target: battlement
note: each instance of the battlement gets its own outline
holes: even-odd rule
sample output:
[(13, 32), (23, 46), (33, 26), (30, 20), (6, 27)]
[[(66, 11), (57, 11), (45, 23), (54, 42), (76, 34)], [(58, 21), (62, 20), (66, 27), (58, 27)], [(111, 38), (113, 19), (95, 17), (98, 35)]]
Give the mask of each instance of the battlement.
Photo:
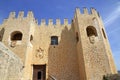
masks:
[[(34, 18), (34, 15), (32, 11), (28, 11), (27, 16), (27, 18)], [(8, 20), (9, 18), (13, 18), (12, 19), (16, 18), (16, 12), (10, 12)], [(17, 18), (24, 18), (24, 11), (19, 11)]]
[[(23, 20), (28, 19), (32, 19), (37, 25), (39, 23), (37, 19), (36, 20), (32, 11), (28, 11), (27, 16), (25, 18), (24, 11), (19, 11), (17, 18), (16, 16), (16, 12), (10, 12), (9, 16), (8, 19), (7, 19), (4, 19), (3, 23), (7, 22), (7, 20), (10, 19), (10, 20), (13, 19), (21, 19), (19, 20), (25, 19)], [(67, 18), (65, 18), (63, 22), (63, 24), (62, 24), (60, 19), (56, 19), (55, 24), (53, 20), (54, 19), (49, 19), (48, 22), (44, 19), (41, 19), (40, 22), (40, 26), (46, 25), (50, 26), (55, 25), (68, 25), (69, 23)]]
[(40, 26), (46, 25), (50, 26), (55, 25), (59, 26), (62, 25), (69, 25), (68, 19), (66, 18), (65, 17), (63, 24), (62, 24), (60, 19), (56, 19), (55, 24), (54, 25), (53, 19), (49, 19), (48, 22), (48, 25), (47, 22), (45, 19), (41, 19)]
[[(49, 19), (48, 22), (44, 19), (41, 19), (41, 20), (39, 23), (37, 19), (36, 20), (32, 11), (28, 11), (27, 16), (25, 16), (24, 11), (19, 11), (18, 15), (17, 16), (16, 18), (16, 12), (10, 12), (9, 16), (7, 20), (6, 18), (3, 23), (7, 22), (8, 19), (10, 19), (10, 20), (13, 19), (17, 19), (24, 20), (28, 19), (29, 22), (29, 20), (33, 20), (33, 22), (35, 22), (38, 26), (39, 24), (40, 23), (40, 26), (47, 25), (47, 26), (58, 25), (56, 26), (61, 25), (68, 25), (69, 23), (67, 18), (64, 19), (63, 24), (60, 23), (63, 22), (59, 19), (56, 19), (55, 24), (53, 20), (54, 19)], [(97, 9), (91, 8), (90, 11), (85, 7), (84, 6), (83, 10), (80, 10), (80, 8), (76, 8), (75, 11), (75, 16), (80, 15), (81, 15), (81, 16), (85, 14), (86, 15), (94, 15), (100, 17), (98, 12), (95, 10)]]
[(77, 7), (75, 11), (75, 16), (77, 14), (81, 14), (94, 15), (100, 17), (98, 12), (97, 12), (95, 8), (91, 7), (90, 10), (85, 7), (84, 6), (83, 11), (79, 8)]

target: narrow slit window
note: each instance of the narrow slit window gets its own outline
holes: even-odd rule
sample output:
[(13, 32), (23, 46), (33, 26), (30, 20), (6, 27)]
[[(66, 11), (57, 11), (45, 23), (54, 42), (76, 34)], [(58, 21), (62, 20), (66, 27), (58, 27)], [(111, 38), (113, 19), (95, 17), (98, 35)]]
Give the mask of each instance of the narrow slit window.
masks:
[(5, 29), (3, 27), (0, 32), (0, 41), (2, 41)]
[(76, 41), (78, 42), (79, 41), (78, 32), (76, 32)]
[(102, 28), (103, 35), (106, 40), (106, 36), (104, 30)]
[(33, 40), (33, 36), (31, 35), (30, 37), (30, 41), (32, 41)]

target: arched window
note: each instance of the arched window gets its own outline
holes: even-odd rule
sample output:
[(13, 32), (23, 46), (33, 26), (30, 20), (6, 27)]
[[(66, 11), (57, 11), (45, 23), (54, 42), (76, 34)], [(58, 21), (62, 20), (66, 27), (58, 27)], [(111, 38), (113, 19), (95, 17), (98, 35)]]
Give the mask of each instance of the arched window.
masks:
[(16, 32), (12, 32), (11, 37), (11, 41), (23, 40), (22, 39), (22, 33), (19, 31), (14, 31)]
[(86, 30), (87, 32), (87, 36), (89, 37), (95, 35), (93, 36), (97, 36), (97, 32), (95, 28), (92, 26), (88, 26)]
[(58, 37), (56, 36), (51, 36), (51, 45), (58, 45)]
[(106, 36), (104, 31), (102, 27), (102, 29), (103, 35), (106, 40)]

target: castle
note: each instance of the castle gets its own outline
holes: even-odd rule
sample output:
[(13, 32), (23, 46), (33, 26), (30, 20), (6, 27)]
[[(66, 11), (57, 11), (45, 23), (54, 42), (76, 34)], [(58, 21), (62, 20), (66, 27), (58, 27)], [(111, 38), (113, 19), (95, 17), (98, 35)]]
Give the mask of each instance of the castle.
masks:
[(56, 24), (53, 24), (53, 20), (49, 18), (49, 21), (47, 25), (44, 19), (41, 20), (41, 24), (39, 25), (32, 12), (33, 11), (29, 11), (26, 17), (24, 17), (24, 12), (20, 11), (17, 18), (15, 16), (15, 12), (11, 12), (8, 18), (8, 19), (3, 20), (5, 21), (0, 25), (0, 55), (2, 55), (0, 58), (1, 63), (0, 66), (0, 79), (5, 80), (102, 80), (104, 75), (117, 73), (109, 44), (108, 39), (106, 35), (105, 29), (101, 18), (97, 11), (93, 8), (91, 8), (91, 13), (88, 12), (87, 8), (84, 8), (83, 11), (85, 13), (81, 13), (79, 8), (76, 8), (75, 12), (74, 17), (71, 22), (71, 24), (69, 24), (67, 19), (64, 19), (64, 24), (61, 24), (60, 20), (56, 18)]

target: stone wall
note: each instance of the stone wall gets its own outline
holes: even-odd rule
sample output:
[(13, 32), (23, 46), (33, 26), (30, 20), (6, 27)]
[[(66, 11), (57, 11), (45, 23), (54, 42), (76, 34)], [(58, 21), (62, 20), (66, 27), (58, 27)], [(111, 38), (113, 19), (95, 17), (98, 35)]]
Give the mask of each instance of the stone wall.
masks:
[[(38, 65), (45, 65), (46, 63), (46, 79), (49, 76), (53, 76), (55, 79), (60, 80), (80, 80), (79, 77), (79, 70), (77, 54), (76, 49), (76, 41), (74, 31), (71, 26), (71, 25), (67, 24), (69, 25), (52, 26), (45, 27), (45, 25), (43, 26), (37, 27), (40, 29), (36, 29), (35, 35), (33, 36), (34, 40), (33, 38), (33, 42), (32, 44), (34, 45), (33, 50), (33, 57), (32, 55), (33, 59), (33, 63), (31, 64)], [(57, 36), (58, 38), (58, 45), (51, 45), (51, 36)], [(43, 55), (41, 57), (36, 55), (37, 53), (38, 55), (37, 50), (41, 51), (41, 52)]]
[[(33, 80), (34, 69), (34, 65), (39, 65), (37, 66), (45, 65), (46, 67), (46, 78), (47, 80), (49, 76), (58, 80), (101, 80), (103, 77), (103, 75), (114, 73), (115, 73), (116, 69), (113, 63), (112, 57), (109, 44), (107, 39), (103, 36), (103, 32), (104, 28), (100, 19), (100, 17), (95, 9), (91, 9), (92, 14), (89, 14), (86, 8), (83, 9), (84, 14), (81, 14), (79, 9), (77, 8), (75, 12), (75, 15), (72, 21), (72, 25), (68, 23), (67, 19), (64, 19), (64, 25), (60, 24), (60, 20), (58, 18), (55, 25), (52, 20), (48, 20), (48, 24), (46, 24), (45, 20), (41, 20), (41, 24), (39, 25), (37, 24), (35, 19), (31, 11), (29, 12), (28, 13), (27, 18), (23, 16), (24, 12), (20, 12), (17, 18), (15, 16), (15, 12), (11, 12), (9, 17), (8, 19), (4, 21), (2, 25), (0, 25), (0, 41), (1, 41), (6, 45), (4, 46), (1, 42), (0, 45), (0, 54), (1, 63), (0, 70), (0, 79), (5, 80), (17, 80), (21, 79), (23, 67), (22, 62), (24, 63), (24, 72), (23, 74), (24, 80)], [(19, 39), (16, 41), (12, 40), (12, 36), (14, 32), (19, 32), (23, 35), (19, 41)], [(58, 40), (58, 45), (51, 45), (51, 37), (53, 36), (57, 36)], [(88, 35), (89, 32), (95, 33), (94, 35), (90, 36), (91, 34)], [(90, 29), (88, 33), (88, 28)], [(78, 37), (78, 41), (76, 37)], [(4, 47), (7, 46), (8, 48)], [(13, 51), (14, 53), (10, 52)], [(8, 50), (10, 49), (11, 51)]]
[[(110, 65), (114, 65), (110, 60), (112, 61), (112, 57), (109, 57), (110, 56), (112, 56), (111, 53), (108, 53), (107, 49), (108, 50), (110, 50), (110, 45), (109, 47), (107, 46), (106, 45), (104, 40), (108, 41), (107, 40), (103, 35), (104, 35), (102, 29), (103, 31), (103, 24), (101, 27), (100, 23), (101, 24), (100, 22), (99, 24), (100, 18), (97, 14), (97, 12), (93, 12), (95, 13), (90, 15), (91, 14), (87, 13), (81, 14), (79, 10), (77, 10), (76, 13), (75, 17), (73, 21), (74, 29), (75, 27), (75, 32), (78, 32), (78, 36), (80, 39), (78, 43), (77, 44), (77, 49), (79, 60), (80, 63), (79, 63), (80, 75), (81, 78), (79, 79), (86, 80), (102, 80), (103, 76), (104, 75), (113, 73), (114, 75), (116, 70), (115, 66), (113, 67)], [(87, 12), (89, 11), (86, 11), (86, 9), (83, 10)], [(95, 35), (94, 36), (94, 37), (91, 36)], [(110, 55), (108, 57), (108, 54)], [(113, 69), (114, 71), (111, 70)]]
[(5, 47), (3, 43), (0, 42), (0, 80), (21, 80), (22, 79), (23, 65), (23, 64), (19, 58), (20, 57), (18, 57), (11, 51), (6, 47)]

